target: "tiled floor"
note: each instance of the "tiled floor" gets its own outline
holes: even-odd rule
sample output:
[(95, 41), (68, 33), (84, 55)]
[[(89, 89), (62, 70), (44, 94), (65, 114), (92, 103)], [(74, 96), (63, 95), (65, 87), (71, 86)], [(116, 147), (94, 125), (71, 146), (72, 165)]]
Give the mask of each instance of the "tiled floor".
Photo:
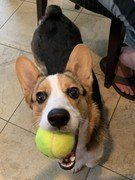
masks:
[(98, 78), (103, 99), (106, 108), (105, 113), (109, 123), (109, 127), (112, 138), (112, 152), (108, 159), (108, 161), (92, 169), (85, 168), (77, 174), (73, 174), (62, 170), (51, 160), (39, 153), (35, 147), (34, 138), (34, 133), (35, 131), (31, 122), (32, 112), (24, 102), (21, 90), (16, 77), (14, 68), (15, 60), (19, 55), (24, 54), (31, 58), (33, 58), (31, 53), (30, 44), (33, 32), (36, 27), (36, 0), (0, 0), (0, 133), (0, 180), (31, 180), (74, 180), (79, 179), (86, 180), (100, 180), (135, 179), (135, 104), (132, 102), (122, 98), (115, 92), (113, 88), (107, 89), (103, 87), (104, 78), (101, 72), (98, 64), (101, 56), (106, 55), (110, 21), (103, 16), (84, 10), (86, 9), (74, 10), (73, 4), (67, 0), (49, 0), (49, 4), (53, 3), (58, 4), (63, 8), (63, 12), (80, 28), (84, 42), (93, 50), (94, 68)]

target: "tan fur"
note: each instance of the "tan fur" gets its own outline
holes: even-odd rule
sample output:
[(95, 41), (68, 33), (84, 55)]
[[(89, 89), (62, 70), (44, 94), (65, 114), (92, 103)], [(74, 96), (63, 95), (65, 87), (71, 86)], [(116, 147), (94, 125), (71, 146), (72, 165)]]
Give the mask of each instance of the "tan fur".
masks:
[(37, 82), (39, 77), (41, 76), (41, 72), (38, 69), (27, 57), (23, 56), (22, 56), (18, 58), (16, 62), (16, 73), (18, 78), (21, 85), (22, 90), (25, 98), (26, 102), (31, 106), (30, 96), (32, 93)]
[(86, 88), (90, 89), (92, 84), (92, 58), (88, 47), (83, 44), (78, 44), (73, 50), (69, 58), (69, 61), (68, 61), (66, 69), (74, 73), (76, 77), (80, 80), (81, 84), (83, 84)]

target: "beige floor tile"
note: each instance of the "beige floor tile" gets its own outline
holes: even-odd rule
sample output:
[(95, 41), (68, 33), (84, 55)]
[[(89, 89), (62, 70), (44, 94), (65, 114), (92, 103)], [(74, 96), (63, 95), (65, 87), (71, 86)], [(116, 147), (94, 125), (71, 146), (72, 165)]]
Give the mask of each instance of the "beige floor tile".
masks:
[(11, 122), (28, 130), (32, 132), (35, 132), (35, 129), (32, 122), (32, 111), (29, 107), (24, 100), (23, 101), (18, 108), (10, 120), (10, 122)]
[(81, 8), (78, 10), (75, 9), (75, 3), (74, 3), (69, 0), (62, 0), (62, 8), (64, 9), (68, 9), (73, 10), (79, 12), (83, 9)]
[(30, 51), (31, 51), (30, 45), (33, 33), (36, 27), (36, 19), (37, 21), (36, 12), (36, 5), (33, 3), (24, 2), (23, 4), (17, 11), (10, 19), (0, 31), (0, 42), (2, 42), (4, 44), (10, 45), (10, 46), (18, 48), (23, 50)]
[(19, 83), (18, 82), (15, 72), (15, 61), (11, 62), (0, 65), (0, 99), (1, 99), (0, 104), (0, 117), (4, 119), (8, 120), (9, 118), (12, 114), (20, 102), (22, 98), (22, 94)]
[(61, 7), (62, 7), (62, 0), (48, 0), (48, 5), (57, 5)]
[(26, 2), (29, 2), (36, 3), (36, 0), (26, 0)]
[[(55, 165), (52, 170), (52, 173), (49, 173), (47, 177), (46, 175), (47, 175), (46, 171), (42, 171), (41, 173), (37, 175), (35, 179), (38, 180), (45, 180), (43, 179), (48, 180), (85, 180), (85, 178), (88, 172), (88, 168), (85, 168), (76, 174), (74, 174), (70, 171), (66, 171), (62, 170), (56, 165)], [(51, 169), (50, 170), (51, 172)]]
[(93, 169), (91, 169), (86, 180), (125, 180), (128, 178), (125, 178), (111, 171), (100, 166), (98, 166)]
[(0, 133), (1, 131), (5, 125), (6, 123), (6, 121), (5, 121), (0, 118)]
[[(94, 72), (102, 76), (104, 76), (104, 74), (101, 69), (100, 66), (100, 64), (98, 62), (95, 67), (94, 65)], [(101, 59), (100, 58), (100, 60), (101, 60)], [(99, 62), (100, 62), (100, 61), (99, 60)]]
[(55, 4), (55, 5), (59, 5), (61, 8), (71, 10), (78, 12), (80, 12), (82, 8), (81, 8), (78, 10), (75, 9), (74, 6), (75, 8), (75, 3), (74, 3), (69, 0), (49, 0), (48, 5)]
[(71, 21), (73, 21), (77, 18), (78, 14), (78, 12), (76, 12), (68, 10), (63, 9), (62, 11), (64, 15), (68, 17)]
[(11, 1), (7, 0), (0, 0), (0, 28), (2, 26), (13, 13), (21, 4), (22, 2), (19, 0), (9, 0)]
[(117, 103), (120, 96), (118, 94), (114, 89), (113, 87), (112, 87), (108, 89), (104, 87), (104, 77), (102, 76), (96, 75), (99, 83), (101, 95), (102, 97), (105, 109), (105, 116), (109, 121), (112, 115), (112, 113), (113, 113)]
[(3, 64), (13, 61), (19, 56), (20, 51), (19, 51), (15, 49), (11, 48), (1, 45), (0, 46), (0, 65)]
[(93, 63), (93, 69), (94, 71), (94, 67), (98, 64), (99, 64), (101, 57), (94, 53), (91, 49), (91, 46), (90, 48), (89, 46), (92, 57)]
[(44, 156), (39, 152), (37, 150), (35, 146), (34, 139), (34, 135), (23, 130), (17, 127), (10, 124), (8, 124), (6, 128), (3, 131), (0, 137), (0, 168), (1, 175), (4, 176), (8, 177), (10, 179), (23, 179), (52, 180), (56, 180), (54, 179), (63, 180), (67, 180), (84, 179), (88, 170), (87, 168), (84, 169), (77, 174), (73, 174), (69, 171), (65, 171), (60, 169), (54, 160), (52, 160)]
[(93, 12), (84, 8), (83, 8), (81, 12), (89, 15), (91, 14), (99, 16), (99, 14)]
[(93, 50), (102, 57), (106, 55), (108, 40), (110, 24), (110, 20), (106, 18), (96, 17), (98, 16), (89, 15), (81, 13), (78, 17), (75, 23), (79, 28), (81, 32), (84, 43), (88, 44), (92, 49)]
[(130, 178), (135, 179), (135, 103), (126, 99), (122, 98), (121, 99), (117, 108), (115, 112), (112, 120), (110, 126), (110, 131), (113, 138), (114, 144), (113, 152), (112, 153), (109, 159), (110, 160), (106, 162), (104, 166), (108, 167), (108, 168), (113, 170), (125, 176)]
[[(83, 9), (81, 8), (78, 10), (77, 10), (73, 7), (75, 7), (75, 4), (69, 0), (48, 0), (48, 5), (57, 5), (64, 9), (72, 10), (76, 12), (79, 12)], [(26, 0), (27, 2), (31, 2), (36, 3), (36, 0)]]
[(0, 180), (11, 180), (11, 179), (4, 175), (1, 175), (0, 173)]

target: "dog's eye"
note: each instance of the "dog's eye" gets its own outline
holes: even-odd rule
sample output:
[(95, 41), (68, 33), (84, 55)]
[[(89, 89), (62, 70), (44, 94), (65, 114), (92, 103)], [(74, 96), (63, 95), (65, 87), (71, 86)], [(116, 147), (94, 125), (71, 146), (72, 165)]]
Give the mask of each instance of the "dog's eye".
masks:
[(67, 89), (67, 94), (73, 99), (77, 99), (79, 96), (79, 89), (77, 87), (74, 87)]
[(41, 104), (46, 100), (47, 96), (48, 95), (44, 92), (38, 92), (36, 95), (36, 100), (37, 100), (39, 104)]

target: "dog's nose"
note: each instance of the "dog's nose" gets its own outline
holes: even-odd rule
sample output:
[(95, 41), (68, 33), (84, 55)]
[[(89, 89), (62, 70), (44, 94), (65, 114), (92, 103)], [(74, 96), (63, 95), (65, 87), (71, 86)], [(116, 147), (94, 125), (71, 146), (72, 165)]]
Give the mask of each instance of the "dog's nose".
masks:
[(68, 111), (64, 109), (54, 109), (50, 111), (48, 115), (48, 120), (51, 125), (59, 128), (66, 125), (68, 122), (70, 118), (70, 115)]

